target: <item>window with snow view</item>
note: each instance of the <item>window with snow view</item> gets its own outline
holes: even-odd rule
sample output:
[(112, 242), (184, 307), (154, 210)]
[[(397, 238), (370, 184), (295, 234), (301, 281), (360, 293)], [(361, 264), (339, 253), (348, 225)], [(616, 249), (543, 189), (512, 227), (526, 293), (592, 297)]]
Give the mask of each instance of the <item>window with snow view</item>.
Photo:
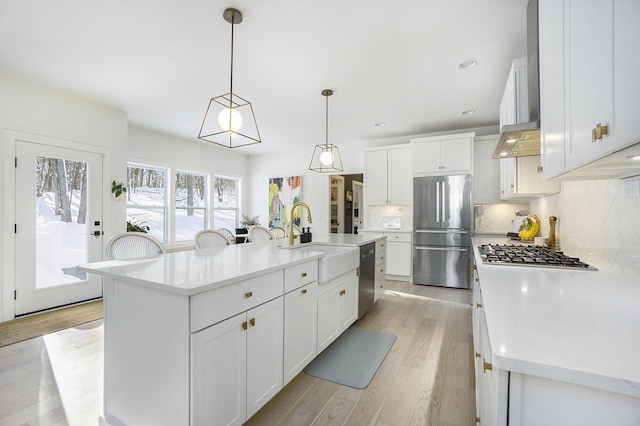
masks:
[(148, 229), (148, 233), (163, 243), (168, 243), (167, 234), (168, 225), (167, 206), (167, 169), (150, 167), (142, 165), (130, 164), (128, 168), (127, 212), (128, 230), (130, 226)]
[(175, 242), (192, 241), (197, 232), (207, 227), (208, 205), (207, 196), (207, 175), (183, 171), (177, 171), (175, 175)]
[(214, 201), (214, 225), (216, 229), (222, 228), (226, 228), (232, 231), (238, 226), (239, 214), (239, 192), (240, 180), (235, 178), (215, 176), (213, 182), (212, 197)]

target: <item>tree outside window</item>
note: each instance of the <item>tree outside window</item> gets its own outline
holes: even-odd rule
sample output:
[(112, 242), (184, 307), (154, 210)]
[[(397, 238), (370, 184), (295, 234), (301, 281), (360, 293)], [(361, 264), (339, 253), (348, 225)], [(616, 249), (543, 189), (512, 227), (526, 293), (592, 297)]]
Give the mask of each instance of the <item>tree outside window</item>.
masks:
[(236, 178), (225, 177), (221, 176), (215, 176), (213, 180), (213, 187), (212, 194), (214, 201), (214, 225), (216, 229), (222, 228), (226, 228), (233, 231), (238, 225), (239, 215), (239, 192), (240, 180)]

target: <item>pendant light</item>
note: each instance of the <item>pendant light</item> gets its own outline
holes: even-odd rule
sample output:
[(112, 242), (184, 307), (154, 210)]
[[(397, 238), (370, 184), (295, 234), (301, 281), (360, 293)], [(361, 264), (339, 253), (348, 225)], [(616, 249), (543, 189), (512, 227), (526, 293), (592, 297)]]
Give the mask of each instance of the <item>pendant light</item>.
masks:
[(198, 137), (201, 140), (232, 148), (261, 143), (260, 136), (251, 103), (245, 99), (233, 93), (233, 64), (234, 42), (234, 26), (242, 22), (242, 15), (237, 9), (229, 8), (223, 12), (223, 18), (231, 24), (231, 49), (230, 72), (230, 88), (229, 93), (212, 98), (206, 111)]
[(309, 168), (310, 170), (322, 173), (337, 172), (342, 172), (343, 168), (340, 153), (338, 147), (335, 145), (328, 143), (328, 97), (332, 95), (333, 91), (329, 89), (325, 89), (321, 93), (326, 99), (326, 121), (325, 144), (320, 144), (315, 146)]

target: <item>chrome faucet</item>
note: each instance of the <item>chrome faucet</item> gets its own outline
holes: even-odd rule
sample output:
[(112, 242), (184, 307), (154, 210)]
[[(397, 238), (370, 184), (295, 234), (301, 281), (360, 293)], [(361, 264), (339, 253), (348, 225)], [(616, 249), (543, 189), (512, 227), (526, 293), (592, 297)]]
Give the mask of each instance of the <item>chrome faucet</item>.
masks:
[(312, 219), (311, 212), (309, 207), (306, 203), (302, 202), (298, 202), (294, 203), (291, 209), (290, 219), (289, 232), (288, 241), (288, 245), (293, 245), (294, 243), (294, 239), (293, 228), (294, 224), (293, 217), (293, 213), (296, 207), (301, 206), (305, 208), (306, 208), (308, 217), (308, 223), (312, 223)]

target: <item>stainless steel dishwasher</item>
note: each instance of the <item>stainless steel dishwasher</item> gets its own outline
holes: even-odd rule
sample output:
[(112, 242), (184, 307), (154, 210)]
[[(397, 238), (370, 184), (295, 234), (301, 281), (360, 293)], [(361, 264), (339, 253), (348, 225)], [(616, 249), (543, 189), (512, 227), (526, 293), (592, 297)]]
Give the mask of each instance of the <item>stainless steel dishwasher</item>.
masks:
[(360, 247), (359, 280), (359, 295), (358, 320), (362, 317), (374, 303), (374, 288), (375, 260), (375, 243), (370, 243)]

